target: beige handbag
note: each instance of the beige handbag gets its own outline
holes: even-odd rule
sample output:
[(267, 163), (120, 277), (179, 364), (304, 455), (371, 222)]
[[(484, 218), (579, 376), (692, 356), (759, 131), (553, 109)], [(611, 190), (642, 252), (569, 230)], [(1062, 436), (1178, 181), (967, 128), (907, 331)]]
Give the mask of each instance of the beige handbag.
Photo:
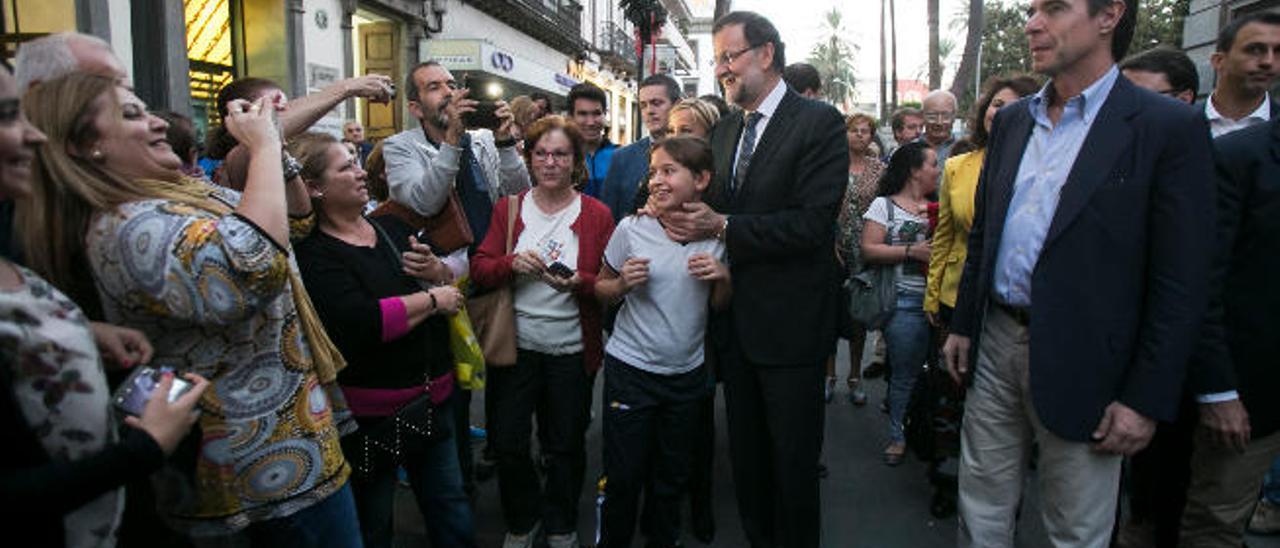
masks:
[[(488, 293), (469, 299), (466, 304), (469, 316), (484, 356), (487, 367), (515, 366), (517, 356), (515, 318), (512, 285), (507, 284)], [(514, 227), (520, 201), (518, 195), (508, 196), (508, 212), (505, 255), (510, 255), (514, 245)]]

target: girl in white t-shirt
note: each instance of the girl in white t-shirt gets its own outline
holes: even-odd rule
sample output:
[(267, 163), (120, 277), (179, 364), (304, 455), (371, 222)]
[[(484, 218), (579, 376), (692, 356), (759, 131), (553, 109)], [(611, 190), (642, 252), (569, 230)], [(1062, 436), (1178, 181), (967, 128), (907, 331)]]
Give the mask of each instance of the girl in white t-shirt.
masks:
[(864, 262), (872, 267), (893, 269), (896, 294), (895, 307), (882, 330), (886, 344), (890, 374), (888, 395), (890, 444), (883, 451), (884, 462), (892, 467), (901, 464), (906, 454), (905, 417), (913, 388), (928, 354), (929, 328), (923, 309), (926, 280), (925, 274), (931, 253), (928, 213), (929, 196), (935, 192), (940, 171), (935, 151), (923, 142), (914, 142), (901, 146), (894, 154), (880, 182), (879, 195), (865, 213), (861, 245)]
[[(606, 349), (603, 435), (604, 441), (604, 486), (601, 500), (600, 547), (631, 546), (641, 486), (648, 486), (656, 515), (647, 537), (650, 543), (664, 547), (677, 544), (679, 501), (688, 478), (700, 405), (711, 387), (704, 364), (703, 348), (709, 305), (719, 308), (726, 304), (731, 292), (723, 242), (715, 239), (685, 242), (670, 238), (656, 214), (623, 218), (610, 239), (595, 289), (598, 299), (610, 303), (625, 299)], [(712, 177), (713, 155), (705, 139), (673, 136), (656, 144), (650, 156), (650, 207), (658, 212), (679, 211), (685, 203), (698, 202)]]

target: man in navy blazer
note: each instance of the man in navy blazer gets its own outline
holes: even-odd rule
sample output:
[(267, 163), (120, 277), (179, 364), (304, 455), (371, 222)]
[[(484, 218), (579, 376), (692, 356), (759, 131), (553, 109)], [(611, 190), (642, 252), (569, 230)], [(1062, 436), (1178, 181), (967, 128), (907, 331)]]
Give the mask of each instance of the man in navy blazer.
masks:
[(1040, 443), (1039, 477), (1042, 515), (1051, 546), (1106, 547), (1113, 527), (1122, 455), (1132, 454), (1150, 441), (1156, 421), (1174, 419), (1186, 370), (1208, 302), (1208, 278), (1213, 247), (1214, 195), (1209, 134), (1203, 118), (1185, 104), (1137, 87), (1119, 75), (1115, 60), (1123, 57), (1134, 30), (1136, 0), (1031, 0), (1026, 29), (1033, 69), (1051, 78), (1042, 91), (997, 113), (977, 194), (975, 218), (955, 313), (944, 352), (949, 369), (959, 378), (975, 363), (962, 432), (959, 511), (960, 546), (1011, 547), (1030, 443)]
[(654, 74), (641, 81), (638, 92), (642, 119), (649, 135), (617, 150), (614, 154), (601, 191), (600, 200), (610, 208), (616, 222), (634, 213), (641, 204), (635, 203), (641, 186), (648, 182), (650, 154), (654, 141), (665, 133), (670, 110), (682, 97), (679, 85), (674, 79), (664, 74)]

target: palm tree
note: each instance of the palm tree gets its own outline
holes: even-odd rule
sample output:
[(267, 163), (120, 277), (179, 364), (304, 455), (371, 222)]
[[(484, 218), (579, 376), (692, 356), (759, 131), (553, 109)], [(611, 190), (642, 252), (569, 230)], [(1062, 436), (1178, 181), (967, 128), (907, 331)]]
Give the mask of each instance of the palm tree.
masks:
[(891, 68), (892, 72), (891, 77), (891, 110), (896, 111), (898, 107), (898, 65), (897, 61), (895, 0), (889, 0), (890, 35), (891, 45)]
[(930, 90), (940, 89), (942, 77), (942, 57), (939, 47), (939, 0), (927, 0), (928, 42), (928, 85)]
[(879, 54), (880, 52), (880, 83), (879, 87), (880, 99), (880, 120), (886, 120), (889, 116), (888, 90), (886, 56), (886, 20), (887, 0), (881, 0)]
[(714, 15), (714, 19), (716, 19), (730, 12), (731, 0), (715, 0)]
[[(970, 84), (977, 72), (977, 64), (981, 45), (984, 22), (983, 0), (970, 0), (966, 19), (967, 29), (964, 48), (959, 66), (954, 77), (950, 91), (958, 98), (964, 98), (971, 88)], [(968, 103), (962, 99), (961, 103)]]
[(849, 102), (852, 98), (855, 82), (855, 72), (852, 59), (858, 49), (842, 37), (848, 34), (843, 25), (841, 12), (835, 7), (824, 14), (826, 37), (814, 46), (809, 55), (808, 62), (816, 67), (825, 83), (826, 94), (832, 103), (847, 108)]

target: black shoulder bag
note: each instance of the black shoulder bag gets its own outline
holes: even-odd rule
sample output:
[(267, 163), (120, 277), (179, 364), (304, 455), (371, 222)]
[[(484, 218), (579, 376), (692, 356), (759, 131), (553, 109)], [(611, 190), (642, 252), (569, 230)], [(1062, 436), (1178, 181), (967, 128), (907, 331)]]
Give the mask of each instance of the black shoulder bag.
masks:
[[(425, 451), (429, 446), (443, 438), (445, 433), (436, 428), (431, 386), (432, 380), (424, 370), (424, 393), (400, 408), (373, 428), (357, 430), (352, 436), (357, 436), (357, 450), (346, 455), (356, 473), (364, 477), (403, 463), (407, 455)], [(399, 249), (391, 238), (377, 222), (369, 221), (379, 235), (394, 269), (399, 273), (401, 266), (397, 253)]]

